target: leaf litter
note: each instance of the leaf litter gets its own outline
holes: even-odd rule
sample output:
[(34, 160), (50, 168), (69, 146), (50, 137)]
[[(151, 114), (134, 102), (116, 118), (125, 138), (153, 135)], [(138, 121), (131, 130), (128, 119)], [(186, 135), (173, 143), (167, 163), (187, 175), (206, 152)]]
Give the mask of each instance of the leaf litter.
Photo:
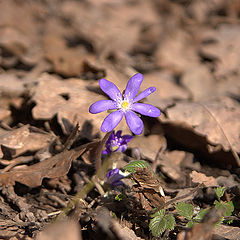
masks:
[[(162, 239), (194, 239), (239, 238), (239, 217), (240, 131), (240, 121), (239, 22), (240, 10), (238, 1), (192, 1), (134, 1), (130, 0), (118, 1), (91, 0), (81, 1), (25, 1), (0, 1), (0, 187), (0, 239), (53, 239), (62, 234), (61, 228), (74, 229), (67, 234), (69, 239), (152, 239), (152, 233), (149, 229), (150, 216), (154, 210), (164, 208), (167, 214), (176, 215), (173, 209), (176, 203), (183, 201), (193, 204), (194, 208), (211, 208), (215, 199), (214, 188), (225, 185), (224, 201), (235, 201), (235, 213), (226, 220), (232, 223), (213, 227), (219, 219), (213, 208), (200, 223), (187, 230), (181, 218), (177, 218), (177, 227), (162, 234)], [(126, 152), (101, 156), (107, 136), (101, 140), (103, 134), (100, 130), (101, 122), (108, 115), (104, 112), (93, 116), (88, 110), (91, 103), (108, 98), (99, 90), (98, 79), (105, 78), (114, 82), (122, 92), (126, 84), (126, 80), (137, 72), (143, 73), (144, 79), (140, 92), (153, 85), (158, 89), (144, 101), (159, 108), (163, 114), (157, 118), (141, 117), (145, 125), (143, 135), (133, 137)], [(110, 167), (123, 168), (126, 164), (135, 160), (147, 162), (155, 172), (146, 167), (136, 168), (129, 178), (123, 178), (123, 186), (113, 189), (104, 185), (104, 175)], [(122, 130), (124, 134), (131, 134), (123, 120), (115, 130)]]

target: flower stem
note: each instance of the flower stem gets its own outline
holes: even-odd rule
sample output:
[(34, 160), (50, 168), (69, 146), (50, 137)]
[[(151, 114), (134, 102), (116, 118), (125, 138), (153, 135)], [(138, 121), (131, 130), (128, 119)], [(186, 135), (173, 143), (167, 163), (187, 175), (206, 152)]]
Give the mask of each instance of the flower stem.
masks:
[(106, 134), (103, 138), (99, 145), (97, 147), (95, 153), (95, 163), (96, 171), (99, 171), (101, 169), (102, 163), (101, 158), (103, 149), (106, 142), (109, 137), (113, 131), (107, 133)]

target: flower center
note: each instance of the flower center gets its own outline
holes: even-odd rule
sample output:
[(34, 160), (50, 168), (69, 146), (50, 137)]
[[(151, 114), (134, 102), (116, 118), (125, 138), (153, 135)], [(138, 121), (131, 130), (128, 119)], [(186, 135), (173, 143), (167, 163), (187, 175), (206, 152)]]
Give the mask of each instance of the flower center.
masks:
[(127, 101), (123, 101), (121, 107), (123, 110), (127, 110), (129, 107), (129, 103)]

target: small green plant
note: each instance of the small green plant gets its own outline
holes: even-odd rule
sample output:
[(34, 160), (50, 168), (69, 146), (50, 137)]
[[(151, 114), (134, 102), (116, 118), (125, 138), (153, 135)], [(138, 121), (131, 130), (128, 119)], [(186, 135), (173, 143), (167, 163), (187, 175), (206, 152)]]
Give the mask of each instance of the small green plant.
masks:
[(194, 216), (194, 206), (192, 204), (188, 204), (183, 202), (178, 202), (175, 207), (179, 215), (185, 218), (188, 222), (186, 225), (187, 227), (191, 227), (196, 223), (202, 222), (201, 221), (205, 215), (207, 213), (208, 209), (203, 209), (198, 212), (197, 215)]
[[(176, 224), (175, 217), (171, 214), (166, 214), (165, 209), (161, 209), (151, 215), (151, 219), (149, 224), (149, 228), (153, 236), (158, 237), (162, 235), (166, 230), (173, 230)], [(178, 214), (184, 218), (183, 222), (185, 222), (187, 227), (191, 227), (195, 224), (200, 223), (209, 210), (209, 208), (201, 209), (196, 212), (196, 210), (192, 204), (183, 202), (179, 202), (174, 206)], [(214, 206), (219, 210), (223, 212), (220, 221), (216, 224), (221, 224), (224, 220), (224, 218), (232, 215), (234, 208), (232, 201), (226, 202), (221, 200), (225, 192), (225, 187), (219, 187), (214, 190), (218, 199), (214, 201)], [(146, 161), (140, 160), (136, 160), (127, 164), (123, 169), (129, 173), (135, 173), (137, 168), (144, 168), (148, 167), (153, 173), (157, 180), (158, 178), (154, 172), (151, 167)], [(122, 195), (118, 195), (115, 200), (122, 200)], [(226, 222), (231, 224), (231, 221)]]
[[(223, 222), (224, 221), (224, 217), (228, 217), (231, 216), (234, 210), (234, 206), (232, 201), (226, 202), (222, 201), (221, 198), (224, 194), (225, 190), (225, 187), (219, 187), (213, 190), (215, 191), (218, 200), (215, 200), (214, 203), (215, 206), (218, 210), (223, 211), (222, 217), (218, 223), (219, 224)], [(229, 224), (232, 223), (232, 220), (226, 222)]]
[(125, 165), (123, 169), (130, 173), (134, 173), (136, 172), (136, 168), (142, 168), (149, 167), (151, 168), (149, 164), (146, 161), (142, 160), (135, 160), (133, 161), (132, 161), (126, 165)]
[(169, 230), (173, 230), (176, 223), (175, 224), (175, 219), (173, 215), (169, 214), (166, 214), (165, 210), (163, 209), (160, 210), (153, 214), (151, 216), (152, 219), (150, 221), (149, 228), (151, 231), (153, 235), (153, 236), (157, 237), (161, 235), (164, 231), (168, 229)]

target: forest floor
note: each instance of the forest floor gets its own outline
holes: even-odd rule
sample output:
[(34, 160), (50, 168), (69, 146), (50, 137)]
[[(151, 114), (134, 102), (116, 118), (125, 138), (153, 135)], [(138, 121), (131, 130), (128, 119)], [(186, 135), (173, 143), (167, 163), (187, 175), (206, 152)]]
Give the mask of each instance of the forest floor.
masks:
[[(79, 239), (176, 239), (180, 240), (223, 239), (240, 239), (240, 86), (240, 0), (120, 0), (50, 0), (9, 0), (0, 2), (0, 235), (0, 239), (74, 240)], [(143, 100), (162, 110), (159, 118), (141, 117), (144, 123), (144, 132), (129, 142), (127, 151), (101, 156), (106, 141), (100, 127), (107, 113), (89, 114), (89, 106), (96, 101), (107, 98), (99, 87), (99, 79), (104, 78), (115, 83), (122, 92), (129, 78), (139, 71), (144, 77), (140, 92), (149, 87), (156, 87), (157, 91)], [(114, 166), (123, 170), (128, 169), (131, 174), (122, 180), (124, 184), (113, 189), (107, 182), (106, 172)], [(115, 130), (122, 130), (123, 134), (132, 134), (124, 119)]]

